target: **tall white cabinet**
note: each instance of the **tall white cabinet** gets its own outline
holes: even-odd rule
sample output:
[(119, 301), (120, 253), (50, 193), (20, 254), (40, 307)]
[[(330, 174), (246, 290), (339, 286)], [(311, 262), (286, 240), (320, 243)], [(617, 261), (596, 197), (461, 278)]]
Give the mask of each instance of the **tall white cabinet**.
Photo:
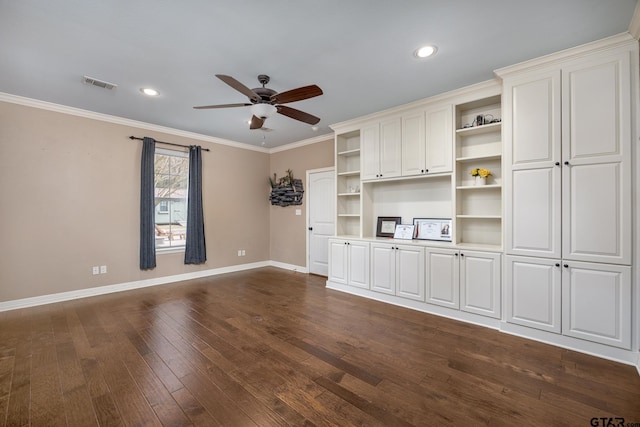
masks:
[(636, 90), (631, 73), (637, 73), (638, 50), (636, 42), (627, 42), (610, 48), (579, 52), (566, 58), (560, 57), (543, 66), (537, 62), (530, 68), (519, 66), (514, 70), (499, 70), (504, 82), (505, 157), (509, 178), (506, 182), (506, 252), (507, 322), (627, 349), (631, 347), (631, 285), (632, 185), (631, 170), (632, 98)]
[[(331, 126), (336, 131), (337, 235), (330, 242), (328, 287), (386, 302), (481, 325), (616, 360), (638, 363), (640, 342), (640, 277), (636, 271), (638, 260), (638, 199), (637, 144), (639, 60), (638, 42), (625, 34), (497, 70), (497, 79)], [(437, 218), (451, 220), (451, 241), (403, 240), (375, 236), (379, 217), (401, 217), (403, 224), (411, 224), (415, 218)], [(491, 170), (490, 178), (479, 182), (469, 172), (478, 168)]]

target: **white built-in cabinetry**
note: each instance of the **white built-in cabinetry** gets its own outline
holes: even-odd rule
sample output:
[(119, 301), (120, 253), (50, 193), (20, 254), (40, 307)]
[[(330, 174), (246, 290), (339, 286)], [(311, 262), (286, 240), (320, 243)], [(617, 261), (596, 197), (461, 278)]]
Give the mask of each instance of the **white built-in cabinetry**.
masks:
[[(632, 205), (634, 201), (631, 142), (635, 139), (638, 96), (638, 43), (629, 36), (623, 35), (496, 71), (502, 80), (484, 83), (369, 116), (332, 126), (336, 133), (337, 235), (330, 240), (328, 287), (490, 327), (574, 349), (636, 363), (640, 334), (632, 328), (639, 300), (632, 255)], [(377, 217), (401, 217), (404, 224), (411, 224), (414, 218), (451, 218), (453, 229), (451, 241), (401, 240), (376, 237)], [(480, 186), (469, 172), (477, 167), (491, 170), (491, 177)], [(477, 126), (479, 115), (485, 123)]]
[(506, 181), (506, 252), (507, 322), (628, 349), (631, 345), (631, 166), (632, 98), (631, 60), (637, 61), (637, 43), (628, 43), (624, 46), (584, 54), (553, 62), (545, 67), (519, 67), (517, 71), (501, 70), (504, 81), (505, 157), (509, 177)]
[(371, 290), (423, 301), (425, 289), (424, 284), (424, 248), (419, 246), (373, 242), (371, 246), (371, 263), (372, 267)]
[(500, 254), (495, 253), (441, 248), (428, 248), (425, 250), (426, 256), (426, 301), (429, 303), (491, 317), (500, 318), (501, 314), (501, 265)]
[(355, 240), (334, 239), (330, 237), (329, 242), (329, 278), (336, 283), (364, 288), (369, 288), (369, 243)]

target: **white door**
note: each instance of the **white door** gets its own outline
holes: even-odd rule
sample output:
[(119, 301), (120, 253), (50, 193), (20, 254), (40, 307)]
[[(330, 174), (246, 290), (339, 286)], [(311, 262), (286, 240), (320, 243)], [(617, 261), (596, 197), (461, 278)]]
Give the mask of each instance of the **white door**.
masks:
[(402, 162), (402, 176), (419, 175), (425, 173), (425, 116), (423, 110), (418, 112), (408, 115), (402, 117), (402, 125), (401, 134), (402, 140), (401, 144)]
[(562, 213), (563, 217), (562, 244), (563, 258), (577, 260), (621, 264), (631, 263), (631, 172), (630, 168), (631, 152), (631, 94), (629, 56), (627, 52), (613, 57), (597, 58), (586, 63), (579, 62), (563, 68), (562, 128), (563, 132), (563, 196)]
[(404, 246), (396, 246), (396, 264), (397, 262), (396, 273), (397, 282), (396, 289), (396, 295), (421, 301), (424, 301), (425, 297), (424, 264), (424, 248), (406, 245)]
[(397, 118), (381, 122), (380, 127), (380, 171), (379, 178), (388, 178), (400, 176), (402, 172), (401, 141), (401, 119)]
[(506, 256), (507, 267), (506, 272), (506, 307), (507, 313), (506, 318), (507, 322), (521, 325), (556, 333), (561, 333), (561, 286), (562, 268), (559, 260), (540, 258)]
[(459, 260), (458, 251), (447, 249), (432, 249), (430, 248), (425, 251), (426, 255), (426, 302), (452, 308), (459, 309)]
[(460, 286), (461, 310), (491, 317), (501, 318), (501, 278), (500, 271), (501, 269), (500, 254), (464, 251), (460, 253)]
[(434, 108), (426, 112), (425, 133), (426, 142), (425, 149), (425, 173), (431, 173), (452, 172), (453, 147), (454, 145), (453, 137), (454, 133), (453, 128), (453, 108), (451, 104), (446, 106)]
[(589, 263), (564, 260), (562, 271), (562, 333), (566, 335), (591, 341), (627, 349), (631, 349), (631, 267), (607, 264)]
[(371, 290), (393, 295), (395, 294), (396, 268), (396, 254), (395, 247), (389, 244), (373, 243), (371, 245)]
[(561, 76), (559, 69), (514, 79), (505, 80), (504, 98), (505, 120), (503, 129), (505, 141), (505, 163), (510, 171), (511, 179), (505, 180), (506, 231), (506, 252), (510, 254), (554, 258), (561, 258), (561, 92), (560, 88)]
[(380, 169), (380, 135), (378, 122), (376, 124), (361, 129), (360, 137), (361, 177), (362, 180), (375, 179), (379, 177)]
[(335, 173), (332, 169), (327, 171), (309, 172), (308, 177), (307, 193), (308, 197), (308, 227), (309, 231), (308, 240), (308, 258), (309, 273), (328, 276), (328, 239), (335, 234)]
[(343, 241), (344, 240), (328, 239), (329, 260), (330, 260), (329, 264), (328, 279), (334, 282), (347, 285), (348, 281), (348, 260), (347, 262), (348, 251), (347, 242)]
[(369, 288), (369, 243), (367, 242), (351, 241), (347, 243), (348, 249), (348, 284), (354, 286), (362, 288)]

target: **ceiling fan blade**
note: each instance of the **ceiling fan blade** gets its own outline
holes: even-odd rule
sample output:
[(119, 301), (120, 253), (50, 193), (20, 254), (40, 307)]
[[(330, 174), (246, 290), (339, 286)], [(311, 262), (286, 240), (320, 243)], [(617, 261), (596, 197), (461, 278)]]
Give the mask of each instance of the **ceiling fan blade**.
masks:
[(278, 113), (279, 113), (291, 118), (313, 125), (317, 124), (321, 119), (310, 114), (287, 106), (278, 105), (276, 106)]
[(228, 75), (216, 74), (216, 78), (217, 77), (228, 85), (247, 96), (247, 97), (253, 101), (257, 101), (261, 100), (260, 96), (252, 90), (238, 81), (234, 78)]
[(323, 94), (321, 88), (316, 85), (310, 85), (275, 94), (271, 96), (271, 101), (275, 103), (280, 104), (288, 103), (302, 100), (307, 99), (318, 96)]
[(246, 103), (236, 103), (234, 104), (227, 104), (215, 105), (199, 106), (195, 106), (192, 108), (197, 109), (207, 109), (224, 108), (239, 107), (250, 106), (254, 104)]
[(251, 120), (250, 127), (251, 130), (258, 129), (259, 129), (263, 126), (265, 119), (260, 118), (254, 115), (253, 115)]

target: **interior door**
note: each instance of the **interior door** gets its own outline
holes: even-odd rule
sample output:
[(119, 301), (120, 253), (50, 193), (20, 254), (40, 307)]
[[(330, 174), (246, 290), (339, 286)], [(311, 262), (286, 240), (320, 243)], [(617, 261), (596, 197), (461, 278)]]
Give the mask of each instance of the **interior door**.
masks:
[(333, 236), (335, 231), (335, 174), (333, 170), (326, 171), (309, 172), (308, 177), (307, 193), (308, 197), (308, 227), (309, 231), (308, 240), (308, 258), (309, 273), (316, 274), (324, 276), (328, 276), (328, 241), (329, 237)]

